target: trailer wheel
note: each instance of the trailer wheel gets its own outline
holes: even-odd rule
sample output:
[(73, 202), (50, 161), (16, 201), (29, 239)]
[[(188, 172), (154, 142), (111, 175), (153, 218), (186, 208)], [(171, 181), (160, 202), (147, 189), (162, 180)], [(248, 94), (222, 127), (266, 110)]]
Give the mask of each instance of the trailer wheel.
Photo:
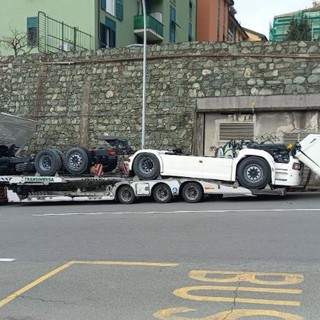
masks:
[(61, 161), (61, 166), (59, 170), (61, 170), (61, 172), (64, 168), (64, 156), (63, 152), (57, 149), (53, 149), (59, 154)]
[(172, 194), (171, 190), (169, 186), (163, 183), (159, 183), (161, 184), (157, 184), (153, 189), (153, 192), (152, 192), (154, 200), (159, 203), (169, 203), (172, 199)]
[(125, 204), (130, 204), (134, 202), (136, 198), (135, 195), (134, 191), (132, 187), (128, 185), (122, 185), (124, 186), (120, 186), (117, 192), (117, 199), (120, 203)]
[(191, 203), (195, 203), (200, 202), (203, 198), (204, 195), (202, 187), (198, 183), (194, 182), (189, 182), (185, 184), (182, 189), (182, 197), (186, 202)]
[(91, 164), (90, 162), (90, 158), (88, 152), (85, 148), (79, 147), (73, 147), (67, 151), (65, 156), (64, 159), (64, 166), (65, 168), (69, 173), (78, 175), (81, 174), (88, 172)]
[(41, 151), (36, 155), (34, 165), (37, 172), (42, 176), (53, 176), (60, 170), (62, 163), (60, 156), (56, 150), (50, 149), (45, 149)]
[(242, 161), (239, 165), (237, 169), (237, 178), (241, 186), (246, 188), (253, 189), (262, 189), (269, 183), (271, 176), (271, 171), (269, 166), (266, 161), (260, 158), (256, 157), (248, 157)]
[(155, 179), (160, 173), (160, 164), (158, 159), (155, 154), (144, 152), (139, 154), (138, 154), (135, 159), (133, 165), (133, 170), (136, 175), (141, 179), (143, 180), (150, 179)]

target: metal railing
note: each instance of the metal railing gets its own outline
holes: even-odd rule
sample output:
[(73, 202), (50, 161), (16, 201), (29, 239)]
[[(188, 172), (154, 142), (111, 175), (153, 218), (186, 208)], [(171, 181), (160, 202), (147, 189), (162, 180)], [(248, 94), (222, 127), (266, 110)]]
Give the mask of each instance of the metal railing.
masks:
[[(156, 31), (154, 32), (162, 37), (163, 37), (163, 24), (153, 17), (149, 15), (147, 15), (146, 20), (146, 25), (147, 29), (152, 29), (150, 30)], [(144, 16), (140, 15), (134, 17), (134, 29), (142, 29), (144, 28), (143, 17)]]
[(69, 25), (57, 20), (50, 17), (42, 11), (38, 11), (38, 48), (39, 52), (44, 53), (49, 53), (71, 51), (80, 51), (89, 50), (93, 49), (93, 37), (89, 34), (80, 30), (76, 27), (69, 26)]

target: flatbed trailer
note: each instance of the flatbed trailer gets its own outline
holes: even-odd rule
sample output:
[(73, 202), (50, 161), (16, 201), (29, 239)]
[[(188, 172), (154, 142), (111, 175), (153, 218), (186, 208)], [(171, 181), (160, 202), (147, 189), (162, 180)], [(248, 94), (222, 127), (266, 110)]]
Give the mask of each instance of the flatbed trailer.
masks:
[[(253, 196), (267, 194), (285, 194), (289, 188), (296, 188), (302, 180), (302, 164), (306, 164), (316, 175), (320, 176), (320, 135), (310, 134), (295, 147), (295, 154), (288, 163), (278, 163), (272, 171), (275, 178), (269, 182), (278, 181), (273, 187), (268, 184), (262, 188), (257, 189), (240, 186), (236, 180), (224, 181), (202, 178), (178, 177), (174, 175), (176, 171), (172, 172), (172, 178), (165, 178), (160, 176), (156, 179), (145, 179), (139, 180), (137, 176), (133, 177), (120, 175), (100, 176), (75, 176), (60, 175), (53, 176), (25, 175), (0, 176), (0, 196), (4, 197), (5, 190), (8, 202), (22, 203), (35, 202), (72, 201), (117, 201), (124, 204), (131, 204), (138, 198), (152, 197), (156, 202), (167, 203), (177, 196), (188, 202), (195, 203), (202, 200), (206, 196), (236, 195)], [(188, 157), (168, 155), (168, 160), (175, 159), (178, 164)], [(246, 171), (258, 169), (259, 165), (255, 163), (250, 165)], [(217, 159), (222, 166), (231, 159)], [(248, 160), (256, 150), (245, 151), (249, 153)], [(192, 157), (201, 164), (202, 158)], [(146, 168), (150, 169), (149, 165), (143, 164)], [(261, 154), (261, 149), (256, 151)], [(162, 157), (167, 156), (165, 153)], [(211, 175), (203, 175), (206, 177)]]
[(286, 188), (281, 188), (273, 190), (267, 188), (263, 190), (250, 190), (237, 185), (201, 179), (181, 178), (174, 178), (150, 180), (137, 180), (136, 178), (120, 177), (79, 177), (57, 176), (53, 177), (35, 176), (4, 176), (0, 179), (6, 190), (8, 203), (62, 202), (79, 201), (116, 201), (125, 204), (131, 204), (137, 199), (152, 198), (159, 203), (169, 203), (175, 198), (182, 198), (185, 202), (194, 203), (201, 201), (205, 197), (215, 196), (219, 197), (224, 196), (254, 196), (264, 194), (273, 194), (284, 195), (286, 192)]

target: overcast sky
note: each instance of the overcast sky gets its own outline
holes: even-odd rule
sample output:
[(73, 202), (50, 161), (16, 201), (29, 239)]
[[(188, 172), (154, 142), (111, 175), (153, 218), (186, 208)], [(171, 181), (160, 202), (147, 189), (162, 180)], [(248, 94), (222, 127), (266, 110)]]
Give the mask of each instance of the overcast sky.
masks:
[(264, 34), (269, 40), (269, 25), (273, 20), (274, 16), (304, 9), (312, 7), (313, 0), (266, 0), (262, 1), (254, 0), (234, 0), (234, 6), (237, 12), (236, 17), (239, 22), (240, 22), (241, 26), (258, 32)]

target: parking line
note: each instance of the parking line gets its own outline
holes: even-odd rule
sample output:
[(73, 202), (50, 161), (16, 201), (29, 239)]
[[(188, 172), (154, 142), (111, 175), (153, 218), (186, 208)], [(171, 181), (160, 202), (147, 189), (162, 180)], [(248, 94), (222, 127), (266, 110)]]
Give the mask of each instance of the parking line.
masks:
[(164, 263), (142, 262), (137, 262), (115, 261), (70, 261), (66, 263), (44, 275), (32, 282), (20, 289), (11, 294), (4, 299), (0, 301), (0, 308), (4, 306), (10, 302), (41, 283), (47, 280), (51, 277), (66, 269), (75, 264), (98, 265), (112, 265), (131, 266), (135, 266), (168, 267), (175, 267), (179, 265), (178, 263)]
[(112, 265), (131, 266), (142, 266), (161, 267), (176, 267), (180, 264), (176, 263), (167, 263), (139, 262), (116, 261), (73, 261), (73, 264), (77, 264), (96, 265)]
[(27, 291), (38, 285), (51, 277), (64, 270), (72, 265), (72, 261), (67, 263), (55, 269), (39, 278), (27, 285), (13, 293), (4, 299), (0, 301), (0, 308), (7, 304)]

